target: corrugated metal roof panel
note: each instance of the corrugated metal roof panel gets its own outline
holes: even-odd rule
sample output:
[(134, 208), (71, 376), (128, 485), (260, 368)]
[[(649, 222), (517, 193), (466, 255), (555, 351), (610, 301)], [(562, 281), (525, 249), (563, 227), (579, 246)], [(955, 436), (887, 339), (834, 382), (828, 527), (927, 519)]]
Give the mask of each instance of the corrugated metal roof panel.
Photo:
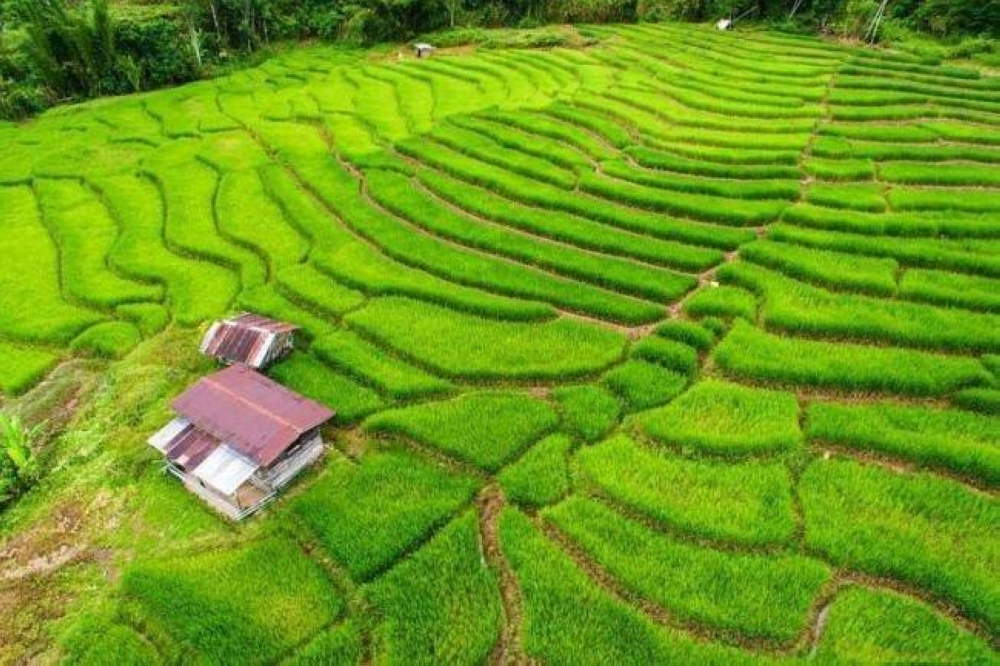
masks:
[(277, 345), (282, 344), (298, 327), (289, 323), (276, 321), (250, 313), (245, 313), (234, 318), (214, 323), (204, 337), (200, 348), (203, 353), (231, 363), (240, 363), (256, 368), (262, 367), (272, 356), (271, 352)]
[(322, 405), (297, 394), (258, 373), (243, 366), (235, 365), (202, 379), (175, 400), (172, 406), (178, 414), (217, 439), (228, 443), (241, 453), (263, 466), (268, 466), (303, 434), (318, 427), (332, 418), (334, 413)]
[(221, 445), (221, 441), (212, 435), (190, 424), (181, 431), (168, 443), (164, 453), (170, 461), (183, 470), (193, 469), (217, 448)]
[(147, 440), (148, 444), (164, 454), (174, 439), (190, 426), (190, 422), (180, 416), (171, 421)]
[(243, 456), (233, 448), (225, 443), (218, 447), (193, 470), (192, 475), (225, 495), (231, 495), (245, 482), (250, 478), (259, 467), (257, 463)]

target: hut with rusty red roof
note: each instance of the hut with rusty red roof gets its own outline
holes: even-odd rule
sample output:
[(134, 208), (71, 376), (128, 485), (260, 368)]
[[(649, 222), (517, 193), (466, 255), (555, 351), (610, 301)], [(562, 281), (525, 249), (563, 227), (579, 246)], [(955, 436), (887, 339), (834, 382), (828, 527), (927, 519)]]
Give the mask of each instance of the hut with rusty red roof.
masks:
[(276, 492), (307, 467), (321, 458), (324, 448), (320, 428), (334, 417), (333, 411), (288, 389), (243, 365), (236, 364), (203, 378), (178, 397), (171, 405), (177, 416), (147, 441), (166, 457), (168, 470), (183, 481), (186, 487), (228, 517), (239, 520), (258, 510), (273, 498)]
[(203, 338), (200, 349), (202, 353), (215, 358), (227, 364), (238, 363), (254, 369), (261, 369), (265, 368), (291, 351), (294, 344), (294, 334), (299, 328), (292, 324), (274, 320), (253, 313), (243, 313), (235, 317), (214, 322)]

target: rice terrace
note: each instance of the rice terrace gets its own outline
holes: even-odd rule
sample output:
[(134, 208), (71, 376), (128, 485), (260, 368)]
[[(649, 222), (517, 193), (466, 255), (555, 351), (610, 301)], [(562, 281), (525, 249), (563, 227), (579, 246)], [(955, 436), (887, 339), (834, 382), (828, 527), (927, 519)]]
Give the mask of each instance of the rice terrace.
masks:
[[(40, 480), (0, 514), (0, 664), (410, 664), (999, 663), (1000, 593), (1000, 78), (984, 70), (826, 39), (754, 28), (723, 32), (707, 24), (645, 23), (562, 27), (563, 42), (537, 49), (510, 42), (440, 48), (420, 59), (404, 47), (367, 50), (320, 45), (287, 49), (257, 65), (171, 89), (61, 106), (23, 124), (0, 124), (0, 409), (42, 439)], [(248, 313), (296, 326), (294, 350), (265, 368), (266, 390), (300, 393), (320, 412), (294, 434), (323, 455), (251, 517), (228, 520), (164, 469), (164, 458), (146, 443), (166, 424), (190, 425), (180, 397), (221, 368), (198, 348), (212, 322)]]

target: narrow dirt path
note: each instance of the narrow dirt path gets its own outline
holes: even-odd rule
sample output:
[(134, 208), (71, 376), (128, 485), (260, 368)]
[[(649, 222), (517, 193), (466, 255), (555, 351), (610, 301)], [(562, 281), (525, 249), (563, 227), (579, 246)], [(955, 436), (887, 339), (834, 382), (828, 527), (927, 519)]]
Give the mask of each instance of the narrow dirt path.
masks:
[(517, 581), (502, 549), (500, 542), (498, 522), (506, 503), (503, 493), (497, 484), (493, 483), (484, 488), (477, 499), (481, 544), (486, 562), (499, 576), (504, 622), (499, 639), (488, 661), (491, 666), (525, 665), (532, 663), (525, 654), (522, 647), (521, 628), (523, 615), (521, 594)]

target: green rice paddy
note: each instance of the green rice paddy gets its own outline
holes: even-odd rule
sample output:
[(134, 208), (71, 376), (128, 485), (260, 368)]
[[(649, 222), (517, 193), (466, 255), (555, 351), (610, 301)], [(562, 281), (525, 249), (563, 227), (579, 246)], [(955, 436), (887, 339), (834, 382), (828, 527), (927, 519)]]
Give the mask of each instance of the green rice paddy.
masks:
[[(651, 24), (578, 28), (586, 47), (442, 50), (429, 60), (316, 46), (287, 51), (253, 68), (174, 90), (60, 108), (0, 136), (0, 408), (51, 411), (69, 404), (77, 413), (44, 454), (49, 477), (0, 521), (0, 632), (0, 663), (64, 660), (68, 663), (339, 664), (996, 663), (1000, 613), (1000, 82), (978, 72), (776, 32)], [(301, 325), (296, 352), (269, 371), (278, 381), (337, 410), (326, 459), (259, 515), (234, 527), (166, 477), (145, 439), (165, 422), (173, 396), (212, 367), (197, 355), (197, 337), (211, 319), (246, 308)], [(76, 371), (93, 379), (75, 393), (64, 384)]]

